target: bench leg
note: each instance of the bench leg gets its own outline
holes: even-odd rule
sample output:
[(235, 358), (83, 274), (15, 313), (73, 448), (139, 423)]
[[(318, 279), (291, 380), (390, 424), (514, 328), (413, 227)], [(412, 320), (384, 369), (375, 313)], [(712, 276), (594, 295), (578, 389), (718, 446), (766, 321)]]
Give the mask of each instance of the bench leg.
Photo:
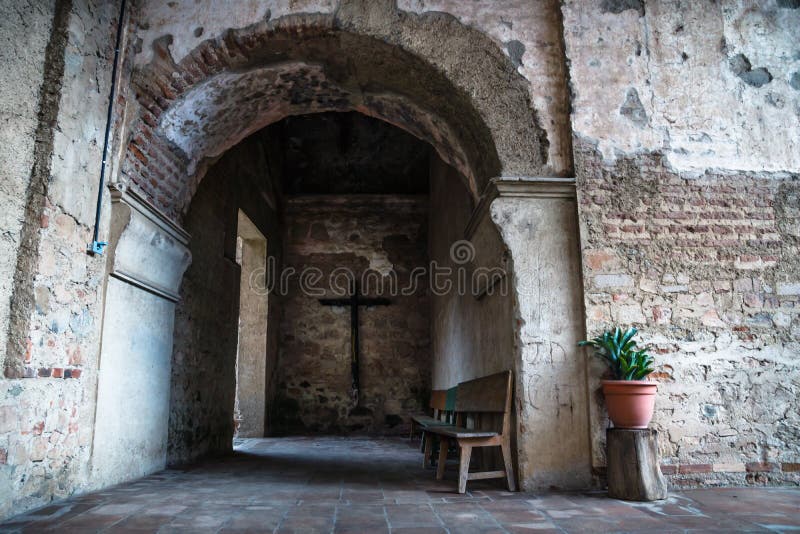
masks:
[(510, 442), (506, 439), (504, 439), (501, 444), (501, 448), (508, 489), (510, 491), (516, 491), (516, 485), (510, 446)]
[(437, 468), (436, 476), (436, 480), (443, 480), (444, 476), (445, 468), (449, 445), (449, 439), (442, 436), (439, 441), (439, 458)]
[(472, 447), (471, 445), (464, 444), (460, 444), (460, 450), (459, 475), (458, 492), (461, 494), (465, 493), (469, 470), (471, 457)]
[(431, 458), (433, 437), (427, 432), (423, 432), (423, 467), (424, 469), (429, 467)]

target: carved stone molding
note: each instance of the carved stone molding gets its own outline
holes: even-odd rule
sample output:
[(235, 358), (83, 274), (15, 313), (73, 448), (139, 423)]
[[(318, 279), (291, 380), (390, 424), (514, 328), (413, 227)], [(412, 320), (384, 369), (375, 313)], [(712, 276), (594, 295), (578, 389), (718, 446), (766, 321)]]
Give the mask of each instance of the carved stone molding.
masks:
[(477, 228), (487, 214), (492, 203), (497, 197), (515, 197), (545, 199), (576, 199), (576, 181), (574, 177), (498, 177), (490, 180), (483, 192), (477, 205), (473, 212), (465, 229), (465, 236), (468, 240), (473, 236)]
[(109, 250), (109, 276), (135, 286), (145, 291), (174, 302), (179, 300), (178, 291), (184, 272), (192, 259), (188, 247), (190, 236), (185, 230), (176, 224), (149, 202), (133, 190), (120, 188), (114, 185), (110, 186), (112, 201), (112, 215)]

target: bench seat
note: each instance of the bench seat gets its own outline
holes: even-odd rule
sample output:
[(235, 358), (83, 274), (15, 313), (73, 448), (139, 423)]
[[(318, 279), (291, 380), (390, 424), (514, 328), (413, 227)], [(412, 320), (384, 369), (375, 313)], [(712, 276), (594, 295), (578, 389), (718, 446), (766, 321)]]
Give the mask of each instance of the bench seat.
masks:
[(412, 421), (418, 425), (422, 427), (441, 426), (447, 426), (450, 424), (448, 422), (437, 419), (433, 417), (422, 415), (415, 415), (411, 417)]
[(462, 427), (452, 426), (437, 426), (437, 427), (429, 429), (429, 432), (447, 437), (456, 438), (487, 438), (499, 436), (499, 432), (475, 429), (470, 429)]
[[(436, 475), (437, 481), (444, 478), (446, 462), (450, 445), (457, 445), (459, 452), (459, 471), (458, 492), (464, 494), (469, 480), (496, 478), (505, 478), (509, 491), (516, 491), (516, 484), (511, 453), (511, 413), (513, 404), (512, 375), (511, 370), (459, 383), (456, 390), (454, 411), (455, 415), (454, 424), (443, 426), (433, 426), (426, 428), (425, 434), (428, 444), (434, 436), (439, 438), (439, 458)], [(499, 446), (501, 450), (503, 469), (470, 472), (469, 468), (473, 449)], [(489, 465), (481, 465), (485, 469)]]

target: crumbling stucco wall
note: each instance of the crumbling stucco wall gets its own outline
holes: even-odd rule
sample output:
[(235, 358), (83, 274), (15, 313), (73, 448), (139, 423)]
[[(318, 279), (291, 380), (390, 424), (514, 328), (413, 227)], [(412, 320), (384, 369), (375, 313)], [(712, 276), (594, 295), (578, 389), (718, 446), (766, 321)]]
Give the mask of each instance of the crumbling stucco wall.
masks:
[[(86, 244), (91, 241), (107, 96), (109, 91), (113, 35), (118, 11), (115, 3), (86, 1), (57, 3), (4, 3), (3, 38), (8, 41), (3, 57), (2, 180), (2, 263), (0, 280), (15, 280), (10, 306), (6, 289), (2, 289), (2, 333), (6, 380), (0, 381), (0, 517), (41, 505), (85, 487), (89, 472), (89, 457), (92, 435), (104, 259), (85, 255)], [(108, 229), (108, 211), (102, 220), (101, 235)]]
[[(274, 430), (280, 433), (329, 432), (387, 434), (407, 434), (410, 414), (421, 412), (429, 400), (430, 380), (429, 304), (426, 278), (414, 276), (414, 269), (426, 267), (427, 199), (422, 196), (368, 195), (346, 196), (295, 196), (288, 200), (286, 215), (286, 267), (296, 274), (288, 281), (280, 332), (279, 385), (273, 414)], [(349, 294), (348, 285), (352, 279), (358, 280), (365, 296), (388, 298), (391, 303), (386, 306), (360, 307), (360, 392), (358, 406), (352, 396), (350, 312), (349, 307), (329, 307), (318, 303), (319, 298), (340, 298)], [(320, 275), (317, 281), (312, 280), (314, 271)]]
[[(583, 259), (587, 330), (593, 335), (614, 324), (634, 325), (644, 330), (643, 340), (654, 347), (660, 384), (654, 426), (661, 431), (662, 470), (680, 485), (797, 481), (800, 363), (798, 231), (797, 220), (800, 129), (799, 53), (797, 43), (800, 9), (792, 2), (627, 2), (605, 1), (593, 5), (570, 1), (563, 5), (566, 51), (570, 66)], [(594, 466), (603, 467), (604, 412), (597, 379), (603, 368), (595, 361), (590, 378)]]
[[(45, 52), (51, 32), (55, 6), (42, 6), (41, 10), (30, 12), (21, 6), (14, 10), (11, 2), (6, 2), (7, 14), (0, 21), (0, 37), (4, 44), (0, 52), (0, 61), (4, 66), (3, 75), (0, 79), (0, 120), (3, 124), (0, 132), (0, 202), (4, 207), (0, 216), (0, 222), (5, 238), (0, 241), (0, 360), (4, 360), (7, 343), (9, 308), (13, 287), (17, 256), (24, 219), (27, 191), (34, 159), (34, 140), (37, 130), (41, 88), (44, 78)], [(19, 48), (26, 50), (26, 54), (19, 54)]]
[[(193, 236), (190, 245), (192, 260), (181, 287), (181, 300), (176, 310), (169, 426), (168, 463), (183, 464), (205, 455), (231, 451), (234, 426), (235, 371), (238, 329), (240, 268), (236, 261), (236, 245), (238, 214), (241, 209), (271, 244), (269, 251), (272, 264), (281, 266), (282, 237), (278, 224), (278, 206), (273, 187), (276, 170), (268, 164), (269, 143), (261, 137), (252, 137), (234, 148), (213, 167), (199, 188), (185, 220), (185, 227)], [(264, 398), (269, 405), (274, 393), (274, 377), (277, 346), (277, 329), (267, 329), (267, 359)], [(271, 294), (267, 323), (278, 325), (281, 307), (277, 298)]]
[(564, 31), (573, 97), (572, 123), (575, 135), (596, 143), (605, 161), (612, 162), (618, 155), (654, 151), (662, 152), (666, 163), (677, 171), (701, 174), (708, 168), (754, 171), (800, 171), (797, 123), (800, 118), (800, 58), (797, 48), (797, 29), (800, 22), (800, 10), (792, 2), (772, 1), (755, 4), (728, 0), (714, 4), (665, 0), (654, 2), (609, 0), (590, 5), (580, 1), (564, 3)]

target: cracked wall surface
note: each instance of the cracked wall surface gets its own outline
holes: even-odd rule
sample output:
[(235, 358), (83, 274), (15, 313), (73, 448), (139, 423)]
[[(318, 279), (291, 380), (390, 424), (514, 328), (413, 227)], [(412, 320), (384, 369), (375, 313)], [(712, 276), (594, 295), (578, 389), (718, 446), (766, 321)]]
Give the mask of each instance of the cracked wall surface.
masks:
[[(797, 126), (800, 115), (800, 92), (790, 84), (800, 66), (800, 51), (796, 39), (800, 10), (781, 6), (781, 2), (763, 2), (756, 6), (748, 2), (725, 1), (712, 4), (671, 0), (653, 2), (602, 2), (590, 6), (583, 2), (565, 2), (563, 7), (564, 35), (572, 96), (572, 126), (575, 134), (596, 143), (604, 161), (613, 162), (617, 157), (652, 151), (663, 153), (665, 163), (677, 171), (701, 174), (707, 169), (726, 169), (750, 171), (800, 171), (800, 155)], [(629, 113), (631, 92), (636, 92), (640, 103), (636, 114)]]

